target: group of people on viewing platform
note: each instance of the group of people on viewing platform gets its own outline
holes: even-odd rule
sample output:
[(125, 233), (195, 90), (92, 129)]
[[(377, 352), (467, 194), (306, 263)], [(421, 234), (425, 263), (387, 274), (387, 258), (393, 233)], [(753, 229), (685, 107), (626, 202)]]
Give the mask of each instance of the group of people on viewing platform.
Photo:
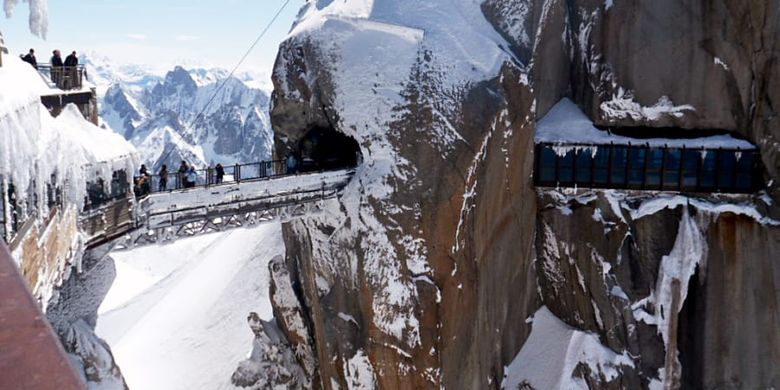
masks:
[[(76, 70), (79, 64), (79, 59), (75, 50), (63, 60), (60, 50), (54, 50), (50, 59), (51, 71), (51, 79), (58, 87), (62, 86), (65, 79), (71, 80), (70, 82), (71, 86), (75, 86), (75, 81), (77, 77)], [(27, 55), (20, 55), (21, 59), (29, 64), (38, 71), (39, 66), (35, 54), (35, 50), (31, 48)]]
[[(163, 164), (157, 174), (157, 192), (163, 192), (170, 189), (191, 188), (195, 187), (198, 180), (198, 172), (194, 165), (189, 164), (183, 160), (175, 174), (176, 181), (173, 186), (169, 187), (169, 179), (170, 173), (167, 164)], [(134, 192), (137, 197), (148, 195), (152, 191), (153, 185), (153, 177), (150, 171), (145, 164), (142, 164), (138, 175), (134, 181)], [(225, 170), (223, 165), (219, 163), (213, 168), (208, 168), (209, 177), (213, 171), (213, 179), (206, 178), (212, 184), (220, 184), (224, 182)]]
[[(52, 68), (74, 67), (79, 65), (79, 61), (76, 50), (74, 51), (63, 60), (60, 50), (54, 50), (50, 61)], [(19, 55), (23, 61), (28, 63), (36, 69), (38, 69), (38, 64), (34, 49), (30, 49), (27, 55)]]

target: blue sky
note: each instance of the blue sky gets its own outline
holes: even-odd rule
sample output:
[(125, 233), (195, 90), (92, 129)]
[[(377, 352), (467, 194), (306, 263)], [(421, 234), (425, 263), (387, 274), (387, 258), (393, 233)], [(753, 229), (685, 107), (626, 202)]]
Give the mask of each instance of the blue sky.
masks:
[[(39, 61), (47, 62), (52, 50), (56, 48), (65, 53), (74, 50), (81, 52), (95, 52), (108, 57), (117, 63), (147, 64), (160, 68), (166, 68), (183, 60), (193, 60), (204, 65), (232, 68), (280, 7), (286, 0), (49, 0), (49, 33), (46, 42), (32, 35), (27, 27), (28, 12), (27, 3), (19, 4), (10, 20), (0, 16), (0, 28), (10, 49), (17, 55), (35, 47)], [(305, 0), (292, 0), (275, 24), (241, 68), (245, 71), (269, 71), (274, 61), (278, 44), (287, 34), (295, 17)]]

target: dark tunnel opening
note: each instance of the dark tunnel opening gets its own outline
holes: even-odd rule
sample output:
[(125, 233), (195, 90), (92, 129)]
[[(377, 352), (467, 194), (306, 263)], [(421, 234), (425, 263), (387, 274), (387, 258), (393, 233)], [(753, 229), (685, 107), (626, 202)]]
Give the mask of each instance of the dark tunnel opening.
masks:
[(321, 127), (317, 127), (308, 131), (304, 137), (298, 142), (297, 151), (294, 155), (296, 159), (300, 162), (300, 171), (305, 172), (327, 170), (335, 170), (353, 168), (360, 164), (362, 160), (359, 144), (355, 139), (338, 132), (331, 128)]

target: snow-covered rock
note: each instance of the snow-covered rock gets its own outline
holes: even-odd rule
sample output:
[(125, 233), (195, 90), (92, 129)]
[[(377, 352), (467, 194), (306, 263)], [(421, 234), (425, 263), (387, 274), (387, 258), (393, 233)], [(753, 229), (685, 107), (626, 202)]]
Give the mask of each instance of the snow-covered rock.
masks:
[[(318, 366), (312, 378), (326, 388), (499, 388), (509, 365), (521, 368), (513, 381), (522, 388), (544, 388), (551, 383), (523, 376), (540, 366), (528, 361), (511, 364), (516, 356), (528, 357), (542, 326), (564, 336), (549, 357), (567, 362), (554, 373), (561, 383), (594, 388), (714, 387), (725, 386), (769, 387), (777, 381), (769, 366), (780, 364), (775, 351), (780, 329), (775, 318), (777, 294), (768, 293), (771, 298), (727, 295), (747, 283), (764, 292), (776, 291), (777, 265), (770, 260), (776, 251), (778, 208), (760, 197), (683, 196), (684, 202), (651, 193), (629, 199), (627, 192), (592, 191), (582, 195), (536, 190), (532, 184), (535, 125), (565, 96), (563, 109), (577, 107), (573, 123), (574, 140), (601, 126), (641, 128), (650, 134), (658, 127), (687, 138), (687, 130), (730, 132), (732, 137), (706, 140), (714, 145), (757, 145), (774, 184), (780, 176), (778, 130), (771, 104), (775, 99), (778, 64), (769, 60), (777, 37), (774, 2), (717, 4), (707, 7), (670, 1), (652, 2), (461, 0), (453, 1), (349, 0), (345, 1), (308, 1), (280, 50), (275, 68), (272, 113), (278, 155), (301, 150), (313, 131), (354, 138), (364, 159), (335, 209), (285, 225), (286, 265), (298, 298), (305, 318), (276, 317), (289, 340), (313, 339)], [(755, 232), (745, 252), (732, 245), (734, 237), (747, 237)], [(550, 311), (545, 320), (528, 320), (544, 306)], [(740, 279), (723, 283), (727, 270), (738, 273)], [(767, 356), (762, 362), (743, 363), (749, 356)], [(731, 331), (748, 321), (752, 332)], [(654, 210), (653, 198), (672, 203)], [(719, 301), (732, 302), (741, 309), (731, 311)], [(776, 183), (764, 198), (778, 197)], [(735, 352), (720, 355), (710, 344)]]

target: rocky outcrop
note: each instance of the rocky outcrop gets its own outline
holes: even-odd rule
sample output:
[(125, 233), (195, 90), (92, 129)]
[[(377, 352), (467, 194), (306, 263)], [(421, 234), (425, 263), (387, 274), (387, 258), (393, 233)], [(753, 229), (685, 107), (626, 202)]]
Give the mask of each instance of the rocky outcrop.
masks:
[(110, 389), (128, 389), (127, 385), (107, 343), (96, 335), (94, 330), (97, 322), (97, 312), (116, 275), (114, 261), (104, 253), (86, 251), (78, 269), (74, 267), (62, 284), (55, 289), (56, 298), (50, 301), (46, 310), (46, 315), (59, 337), (66, 352), (70, 355), (72, 363), (83, 376), (90, 387)]
[[(311, 379), (322, 388), (498, 388), (511, 382), (542, 389), (524, 370), (539, 371), (531, 362), (518, 362), (540, 338), (534, 319), (555, 325), (570, 341), (566, 363), (550, 372), (576, 387), (610, 388), (776, 386), (778, 325), (776, 265), (771, 262), (778, 240), (777, 208), (768, 197), (694, 198), (601, 191), (568, 195), (532, 187), (534, 122), (563, 96), (572, 97), (599, 125), (732, 131), (744, 135), (760, 146), (769, 177), (778, 178), (776, 134), (769, 110), (762, 119), (755, 115), (772, 100), (757, 97), (753, 79), (771, 80), (778, 67), (733, 47), (744, 41), (774, 43), (772, 3), (704, 5), (692, 2), (635, 3), (554, 0), (538, 1), (432, 2), (378, 1), (363, 2), (308, 2), (288, 40), (282, 44), (274, 73), (273, 111), (277, 156), (300, 150), (310, 131), (324, 127), (355, 140), (364, 159), (335, 209), (285, 225), (287, 252), (284, 263), (298, 304), (276, 302), (278, 322), (293, 346), (306, 344), (315, 353), (317, 364)], [(743, 308), (733, 313), (721, 300), (745, 283), (767, 292), (766, 296), (733, 295)], [(745, 252), (728, 246), (729, 237), (754, 236)], [(750, 321), (752, 332), (737, 332), (739, 321)], [(740, 361), (747, 356), (762, 356), (762, 363)], [(453, 11), (442, 19), (439, 8)], [(730, 353), (715, 352), (715, 344)], [(725, 275), (742, 276), (726, 282)]]
[(260, 389), (266, 389), (282, 387), (286, 389), (306, 389), (311, 388), (311, 383), (298, 364), (295, 355), (283, 335), (274, 323), (264, 321), (255, 313), (251, 313), (248, 318), (249, 325), (255, 336), (252, 351), (248, 359), (241, 362), (231, 378), (233, 384), (241, 388)]
[(108, 344), (94, 333), (94, 327), (80, 320), (70, 326), (64, 335), (60, 335), (64, 348), (69, 354), (74, 365), (79, 368), (85, 381), (90, 387), (110, 389), (128, 389), (121, 372), (115, 361)]
[[(634, 362), (632, 369), (623, 369), (617, 383), (603, 382), (598, 387), (640, 388), (650, 386), (652, 382), (667, 383), (673, 388), (754, 388), (771, 387), (780, 379), (777, 370), (780, 333), (776, 325), (780, 319), (777, 315), (778, 301), (774, 294), (745, 294), (740, 291), (777, 287), (777, 267), (772, 259), (780, 239), (778, 221), (755, 218), (761, 214), (751, 201), (739, 204), (724, 200), (670, 196), (627, 195), (607, 190), (566, 197), (556, 192), (542, 193), (542, 208), (538, 217), (537, 258), (536, 262), (544, 304), (558, 317), (574, 327), (599, 335), (604, 345), (619, 353), (627, 352)], [(761, 361), (743, 362), (747, 356), (762, 356)], [(738, 250), (735, 241), (741, 239), (743, 244)]]

